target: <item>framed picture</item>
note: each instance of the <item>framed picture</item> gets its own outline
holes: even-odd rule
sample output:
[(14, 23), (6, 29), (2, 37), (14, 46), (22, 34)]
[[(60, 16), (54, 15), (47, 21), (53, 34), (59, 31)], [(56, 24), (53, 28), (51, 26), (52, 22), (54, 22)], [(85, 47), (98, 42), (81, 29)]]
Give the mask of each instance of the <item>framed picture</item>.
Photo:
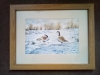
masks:
[(27, 5), (10, 5), (10, 70), (91, 70), (95, 69), (95, 44), (94, 16), (94, 4), (31, 4)]

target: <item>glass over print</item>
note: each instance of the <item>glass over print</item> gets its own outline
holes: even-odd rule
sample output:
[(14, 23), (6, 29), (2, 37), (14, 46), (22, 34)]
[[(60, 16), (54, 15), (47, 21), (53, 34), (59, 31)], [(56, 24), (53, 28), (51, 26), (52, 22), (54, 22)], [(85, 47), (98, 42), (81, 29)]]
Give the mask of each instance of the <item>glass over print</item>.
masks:
[(70, 19), (65, 18), (63, 19), (36, 19), (32, 18), (34, 19), (26, 19), (25, 22), (26, 23), (25, 28), (26, 26), (25, 33), (25, 53), (28, 54), (78, 54), (79, 52), (79, 20), (77, 19), (72, 19), (74, 18)]

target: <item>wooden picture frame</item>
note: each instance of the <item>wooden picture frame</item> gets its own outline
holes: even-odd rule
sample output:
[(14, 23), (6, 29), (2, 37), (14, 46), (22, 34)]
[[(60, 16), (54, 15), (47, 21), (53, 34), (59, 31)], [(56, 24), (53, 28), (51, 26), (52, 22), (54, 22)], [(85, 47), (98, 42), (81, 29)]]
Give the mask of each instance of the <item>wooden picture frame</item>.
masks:
[[(94, 4), (28, 4), (24, 5), (25, 4), (21, 5), (10, 5), (10, 70), (94, 70), (95, 68), (95, 32), (94, 27), (95, 29), (94, 24)], [(42, 11), (49, 10), (86, 10), (88, 11), (87, 15), (88, 14), (87, 18), (88, 20), (88, 27), (87, 25), (88, 29), (88, 64), (55, 64), (57, 63), (51, 64), (50, 63), (44, 64), (17, 64), (16, 62), (17, 58), (16, 49), (17, 48), (16, 45), (16, 37), (19, 35), (16, 35), (17, 30), (16, 27), (17, 29), (16, 25), (17, 21), (16, 23), (16, 11), (35, 11), (33, 10), (37, 11), (42, 10), (40, 11), (44, 10)]]

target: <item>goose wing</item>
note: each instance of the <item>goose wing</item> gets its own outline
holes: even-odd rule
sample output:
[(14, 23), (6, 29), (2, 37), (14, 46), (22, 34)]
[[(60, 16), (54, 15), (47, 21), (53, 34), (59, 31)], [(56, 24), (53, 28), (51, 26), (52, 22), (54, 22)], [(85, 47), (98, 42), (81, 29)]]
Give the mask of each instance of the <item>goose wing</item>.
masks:
[(67, 42), (67, 41), (63, 36), (59, 36), (58, 39), (59, 41), (63, 42)]

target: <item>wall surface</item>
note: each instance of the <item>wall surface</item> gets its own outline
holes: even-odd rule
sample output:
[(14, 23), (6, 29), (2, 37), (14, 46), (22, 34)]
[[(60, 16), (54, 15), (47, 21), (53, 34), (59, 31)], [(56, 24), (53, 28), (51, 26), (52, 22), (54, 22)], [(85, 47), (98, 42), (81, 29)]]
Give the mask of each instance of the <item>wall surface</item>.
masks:
[[(100, 0), (25, 0), (27, 1), (23, 0), (0, 0), (0, 75), (100, 75), (100, 49), (99, 51), (100, 47), (100, 35), (99, 37), (100, 31)], [(70, 3), (94, 3), (95, 5), (95, 40), (96, 46), (95, 50), (96, 56), (96, 69), (92, 71), (79, 71), (81, 70), (75, 71), (10, 71), (9, 68), (9, 61), (10, 63), (9, 59), (10, 61), (9, 56), (10, 55), (9, 52), (10, 52), (9, 45), (10, 47), (9, 43), (9, 39), (10, 21), (9, 23), (10, 19), (10, 4), (65, 4), (66, 2), (67, 4)]]

